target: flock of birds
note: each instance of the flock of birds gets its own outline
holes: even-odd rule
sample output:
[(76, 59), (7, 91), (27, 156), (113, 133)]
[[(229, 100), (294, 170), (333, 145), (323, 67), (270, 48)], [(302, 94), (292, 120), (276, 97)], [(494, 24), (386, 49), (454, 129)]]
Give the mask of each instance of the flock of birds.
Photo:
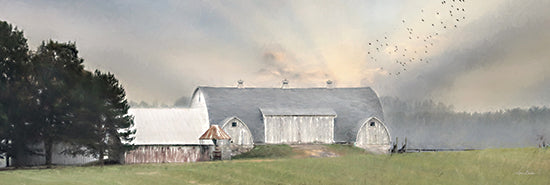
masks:
[(379, 70), (384, 71), (387, 75), (396, 77), (407, 71), (407, 66), (416, 63), (430, 63), (430, 55), (431, 49), (435, 48), (437, 44), (437, 39), (441, 34), (450, 30), (459, 28), (460, 24), (466, 19), (466, 11), (463, 7), (465, 0), (443, 0), (440, 7), (436, 10), (426, 11), (423, 9), (420, 10), (421, 16), (418, 18), (409, 20), (405, 19), (402, 20), (403, 30), (406, 34), (393, 33), (399, 38), (391, 38), (387, 35), (369, 42), (367, 54), (370, 62), (382, 62), (386, 65), (390, 64), (398, 67), (390, 67), (386, 70), (381, 66)]

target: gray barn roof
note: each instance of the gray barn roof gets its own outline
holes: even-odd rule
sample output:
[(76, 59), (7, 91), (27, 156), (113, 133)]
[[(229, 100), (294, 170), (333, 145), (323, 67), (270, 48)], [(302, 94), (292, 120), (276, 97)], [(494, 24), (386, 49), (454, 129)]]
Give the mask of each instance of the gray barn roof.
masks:
[[(262, 114), (259, 108), (266, 108), (272, 110), (280, 110), (284, 109), (293, 110), (312, 110), (321, 108), (334, 111), (337, 116), (335, 119), (334, 138), (336, 142), (354, 142), (358, 130), (363, 119), (373, 116), (383, 120), (383, 113), (380, 102), (376, 93), (370, 87), (352, 88), (301, 88), (291, 89), (269, 88), (238, 88), (216, 87), (198, 87), (195, 94), (200, 90), (204, 95), (209, 116), (209, 120), (211, 124), (223, 124), (222, 121), (229, 117), (235, 116), (242, 120), (249, 128), (252, 133), (255, 142), (264, 143), (264, 125), (262, 119)], [(326, 110), (319, 113), (327, 114)]]
[(335, 116), (337, 115), (335, 111), (329, 108), (317, 108), (307, 109), (287, 108), (260, 108), (261, 113), (266, 116)]

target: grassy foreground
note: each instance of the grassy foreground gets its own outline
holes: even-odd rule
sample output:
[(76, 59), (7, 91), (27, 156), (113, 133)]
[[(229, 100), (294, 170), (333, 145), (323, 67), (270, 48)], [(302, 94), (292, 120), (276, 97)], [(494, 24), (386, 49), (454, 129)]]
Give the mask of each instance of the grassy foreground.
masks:
[(293, 153), (292, 148), (288, 145), (256, 145), (251, 151), (241, 154), (235, 156), (231, 159), (238, 159), (257, 158), (280, 158), (289, 157), (294, 154)]
[(347, 151), (345, 156), (333, 158), (317, 158), (295, 159), (290, 158), (268, 159), (256, 159), (178, 164), (158, 164), (124, 165), (97, 167), (60, 167), (55, 169), (39, 170), (22, 170), (0, 171), (0, 184), (550, 184), (550, 150), (545, 150), (533, 148), (521, 149), (492, 149), (476, 151), (458, 152), (414, 153), (398, 155), (373, 155)]

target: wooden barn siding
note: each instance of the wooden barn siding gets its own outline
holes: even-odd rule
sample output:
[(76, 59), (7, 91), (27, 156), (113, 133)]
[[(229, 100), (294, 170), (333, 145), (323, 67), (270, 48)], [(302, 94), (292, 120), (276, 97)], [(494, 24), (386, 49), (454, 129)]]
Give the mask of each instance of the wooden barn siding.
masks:
[(194, 145), (196, 146), (140, 146), (133, 150), (129, 151), (125, 153), (125, 163), (129, 164), (138, 163), (177, 163), (190, 162), (205, 161), (210, 160), (210, 146), (207, 145), (201, 146)]
[[(252, 135), (251, 135), (250, 131), (246, 128), (242, 122), (236, 119), (231, 119), (231, 120), (224, 124), (222, 129), (228, 134), (231, 136), (231, 140), (233, 144), (240, 145), (253, 145)], [(233, 121), (237, 123), (236, 127), (233, 127), (232, 125)]]
[[(234, 156), (248, 151), (254, 147), (254, 144), (252, 135), (248, 128), (238, 119), (233, 118), (223, 124), (223, 128), (222, 128), (225, 132), (231, 136), (231, 141), (230, 145), (231, 151), (231, 155)], [(237, 126), (233, 128), (232, 124), (233, 122), (237, 122)]]
[(291, 144), (314, 143), (322, 143), (329, 144), (334, 142), (334, 116), (264, 116), (265, 132), (265, 141), (269, 144)]
[(217, 140), (217, 145), (215, 149), (216, 150), (220, 152), (221, 152), (221, 160), (231, 160), (232, 153), (231, 149), (230, 142), (229, 140)]
[[(388, 150), (391, 146), (389, 133), (383, 124), (379, 121), (375, 119), (371, 119), (362, 125), (358, 132), (357, 139), (355, 145), (361, 148), (378, 153), (387, 153), (386, 150)], [(370, 122), (375, 122), (375, 126), (370, 126)]]

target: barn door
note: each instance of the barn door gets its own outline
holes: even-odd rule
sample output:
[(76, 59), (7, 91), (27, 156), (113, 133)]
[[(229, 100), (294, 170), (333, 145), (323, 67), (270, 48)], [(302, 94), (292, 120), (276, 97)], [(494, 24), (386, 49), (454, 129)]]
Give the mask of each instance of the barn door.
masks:
[(243, 145), (244, 144), (243, 141), (244, 130), (242, 128), (239, 133), (237, 138), (239, 139), (238, 145)]

